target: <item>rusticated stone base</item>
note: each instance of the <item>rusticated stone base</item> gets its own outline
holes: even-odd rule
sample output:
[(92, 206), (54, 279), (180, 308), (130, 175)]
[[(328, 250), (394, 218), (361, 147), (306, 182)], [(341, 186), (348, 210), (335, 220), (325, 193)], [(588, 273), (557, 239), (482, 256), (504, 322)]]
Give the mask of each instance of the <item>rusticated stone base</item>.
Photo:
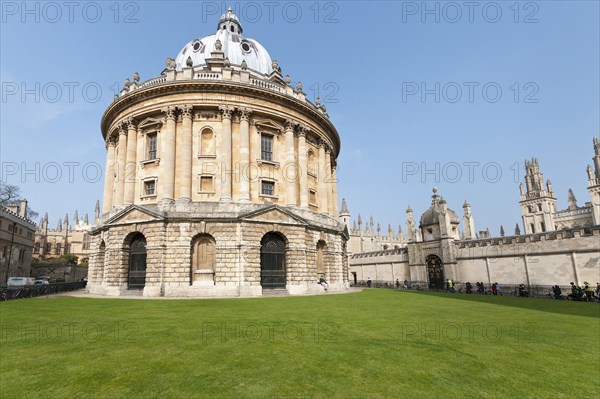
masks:
[[(130, 246), (133, 239), (141, 234), (146, 242), (146, 273), (143, 297), (253, 297), (262, 295), (261, 276), (261, 240), (268, 233), (277, 233), (285, 241), (285, 288), (290, 295), (303, 295), (323, 292), (323, 286), (316, 283), (321, 273), (329, 283), (328, 291), (339, 292), (349, 288), (347, 267), (346, 238), (340, 224), (332, 218), (303, 210), (280, 207), (276, 205), (262, 206), (253, 205), (188, 203), (183, 214), (172, 208), (145, 207), (133, 205), (104, 216), (102, 223), (91, 230), (93, 253), (90, 258), (88, 291), (93, 294), (115, 296), (128, 295)], [(195, 268), (192, 247), (197, 237), (208, 237), (214, 245), (213, 269), (206, 269), (206, 262), (199, 268)], [(323, 248), (321, 265), (317, 267), (317, 242)]]

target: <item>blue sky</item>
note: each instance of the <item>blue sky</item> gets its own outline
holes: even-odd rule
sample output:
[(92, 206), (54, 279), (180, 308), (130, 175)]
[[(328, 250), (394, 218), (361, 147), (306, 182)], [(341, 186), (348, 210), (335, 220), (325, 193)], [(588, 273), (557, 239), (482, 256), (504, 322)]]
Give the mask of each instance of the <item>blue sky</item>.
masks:
[(404, 226), (406, 206), (410, 205), (418, 216), (430, 205), (431, 188), (435, 186), (460, 216), (465, 198), (471, 203), (477, 230), (488, 228), (497, 236), (501, 224), (509, 233), (520, 219), (518, 183), (523, 180), (523, 160), (536, 156), (545, 177), (551, 179), (560, 209), (566, 208), (567, 190), (572, 187), (580, 205), (588, 200), (586, 167), (593, 155), (592, 138), (600, 133), (600, 62), (599, 1), (477, 2), (376, 2), (313, 2), (245, 2), (153, 1), (52, 3), (3, 2), (0, 46), (2, 91), (0, 133), (0, 159), (5, 182), (19, 185), (35, 211), (49, 213), (51, 226), (68, 211), (71, 219), (74, 210), (92, 215), (96, 198), (101, 200), (105, 151), (99, 127), (102, 114), (125, 79), (138, 70), (142, 81), (160, 75), (167, 57), (174, 57), (189, 40), (214, 33), (220, 13), (231, 5), (242, 21), (245, 36), (260, 41), (293, 81), (301, 80), (310, 99), (320, 95), (343, 141), (338, 164), (339, 196), (346, 198), (353, 217), (371, 215), (384, 226)]

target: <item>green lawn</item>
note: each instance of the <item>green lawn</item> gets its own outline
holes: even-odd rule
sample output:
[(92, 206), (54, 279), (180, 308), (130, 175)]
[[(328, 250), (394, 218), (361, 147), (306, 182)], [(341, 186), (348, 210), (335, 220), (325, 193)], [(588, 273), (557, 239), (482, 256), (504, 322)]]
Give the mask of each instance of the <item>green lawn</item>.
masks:
[(248, 299), (188, 300), (158, 300), (55, 298), (26, 299), (0, 303), (0, 398), (173, 398), (208, 397), (228, 398), (247, 397), (339, 397), (343, 398), (384, 397), (432, 398), (453, 397), (525, 398), (594, 397), (600, 390), (600, 308), (599, 304), (510, 297), (474, 296), (405, 292), (372, 289), (356, 294)]

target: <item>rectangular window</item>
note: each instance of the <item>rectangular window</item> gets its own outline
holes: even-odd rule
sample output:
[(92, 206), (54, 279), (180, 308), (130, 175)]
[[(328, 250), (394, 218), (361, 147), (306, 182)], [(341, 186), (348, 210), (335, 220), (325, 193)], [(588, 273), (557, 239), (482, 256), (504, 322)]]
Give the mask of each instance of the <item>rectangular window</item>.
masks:
[(213, 180), (214, 180), (212, 176), (201, 176), (200, 179), (200, 192), (214, 192), (214, 185)]
[(261, 137), (261, 158), (262, 160), (271, 161), (273, 160), (273, 136), (264, 134), (262, 134)]
[(274, 196), (274, 182), (264, 181), (262, 181), (261, 184), (261, 193), (264, 195), (270, 196)]
[(144, 181), (144, 195), (147, 196), (152, 196), (156, 195), (156, 181), (154, 180)]
[(50, 253), (52, 249), (52, 245), (51, 243), (47, 243), (46, 246), (46, 253)]
[(13, 231), (13, 225), (9, 224), (8, 227), (8, 231), (11, 232)]
[(24, 249), (20, 249), (18, 261), (21, 263), (23, 263), (24, 259), (25, 251)]
[(56, 246), (56, 250), (57, 254), (60, 254), (61, 253), (62, 245), (61, 243), (57, 243)]
[(147, 159), (149, 160), (156, 159), (157, 157), (157, 134), (155, 133), (149, 133), (145, 136), (147, 137)]

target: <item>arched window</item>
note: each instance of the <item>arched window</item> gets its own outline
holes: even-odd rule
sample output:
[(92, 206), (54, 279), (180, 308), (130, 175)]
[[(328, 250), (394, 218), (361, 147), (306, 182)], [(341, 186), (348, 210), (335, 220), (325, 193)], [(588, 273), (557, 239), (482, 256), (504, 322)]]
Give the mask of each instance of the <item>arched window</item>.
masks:
[(215, 155), (214, 136), (213, 132), (210, 128), (206, 128), (201, 131), (200, 138), (200, 155), (206, 156), (210, 156)]
[(214, 285), (214, 278), (216, 262), (216, 247), (215, 240), (209, 235), (202, 234), (198, 236), (192, 241), (191, 252), (191, 283), (195, 285)]

